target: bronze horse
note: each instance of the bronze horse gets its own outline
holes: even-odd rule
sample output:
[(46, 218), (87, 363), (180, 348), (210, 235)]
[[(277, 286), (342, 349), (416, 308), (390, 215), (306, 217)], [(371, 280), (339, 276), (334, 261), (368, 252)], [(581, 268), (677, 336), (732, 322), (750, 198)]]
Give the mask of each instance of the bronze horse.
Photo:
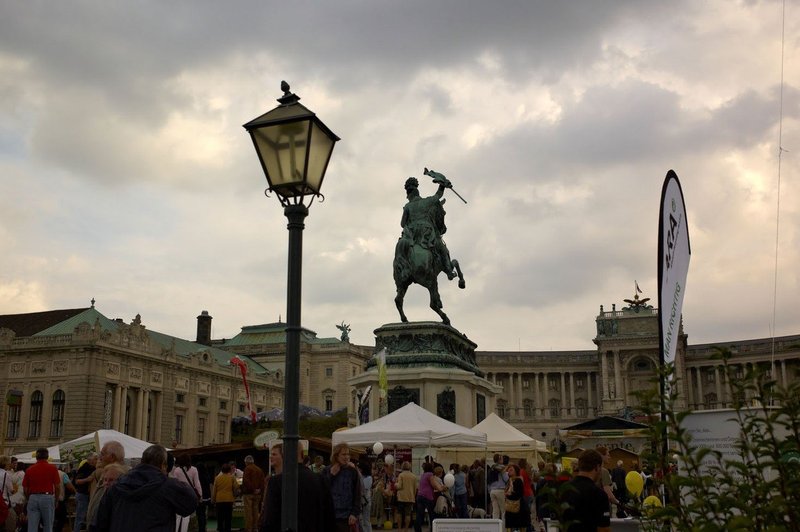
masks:
[(393, 274), (397, 291), (395, 302), (403, 323), (409, 322), (403, 310), (403, 301), (408, 288), (413, 283), (421, 285), (429, 291), (430, 299), (430, 308), (436, 312), (442, 319), (443, 323), (450, 324), (450, 320), (444, 312), (438, 289), (438, 274), (444, 272), (450, 281), (457, 276), (459, 288), (465, 289), (465, 280), (457, 260), (450, 260), (453, 269), (449, 272), (441, 266), (442, 262), (435, 255), (434, 249), (427, 249), (419, 244), (412, 243), (405, 239), (401, 238), (396, 245), (393, 267)]

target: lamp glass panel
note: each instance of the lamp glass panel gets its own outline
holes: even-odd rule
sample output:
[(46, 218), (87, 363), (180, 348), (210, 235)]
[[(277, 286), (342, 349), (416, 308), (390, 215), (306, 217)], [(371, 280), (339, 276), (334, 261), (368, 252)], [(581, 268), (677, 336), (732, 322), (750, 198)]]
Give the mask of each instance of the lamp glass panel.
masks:
[(316, 123), (313, 122), (311, 136), (311, 149), (308, 166), (308, 186), (316, 192), (319, 192), (329, 158), (335, 141), (327, 135)]
[(305, 163), (308, 146), (308, 135), (309, 121), (305, 120), (300, 122), (277, 124), (259, 128), (252, 132), (255, 141), (261, 158), (266, 168), (271, 188), (276, 189), (287, 185), (301, 183), (305, 177)]

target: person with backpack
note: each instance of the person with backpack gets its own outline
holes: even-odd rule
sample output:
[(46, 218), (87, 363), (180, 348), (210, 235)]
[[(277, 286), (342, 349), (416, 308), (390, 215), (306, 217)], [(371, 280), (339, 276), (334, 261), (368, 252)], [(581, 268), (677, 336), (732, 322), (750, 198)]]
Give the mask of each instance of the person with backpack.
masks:
[(508, 480), (508, 475), (505, 471), (505, 465), (503, 465), (500, 454), (493, 455), (493, 463), (487, 473), (487, 489), (489, 492), (492, 510), (492, 519), (503, 519), (504, 515), (505, 497), (505, 491)]

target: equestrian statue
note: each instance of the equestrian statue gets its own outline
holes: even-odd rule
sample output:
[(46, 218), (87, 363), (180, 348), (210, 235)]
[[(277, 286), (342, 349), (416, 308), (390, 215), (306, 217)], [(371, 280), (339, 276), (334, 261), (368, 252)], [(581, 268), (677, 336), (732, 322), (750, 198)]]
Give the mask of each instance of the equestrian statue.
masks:
[(439, 293), (437, 278), (440, 273), (445, 273), (449, 281), (458, 276), (458, 288), (465, 288), (465, 280), (457, 260), (452, 259), (442, 236), (446, 232), (443, 194), (446, 188), (452, 190), (462, 201), (466, 202), (453, 188), (451, 183), (443, 174), (424, 168), (424, 175), (432, 177), (433, 182), (438, 184), (438, 190), (433, 196), (422, 198), (418, 190), (419, 182), (415, 177), (408, 178), (404, 184), (408, 200), (404, 207), (401, 222), (402, 232), (396, 246), (393, 264), (393, 274), (397, 291), (395, 302), (403, 323), (409, 322), (403, 310), (404, 297), (410, 285), (416, 283), (426, 288), (430, 295), (430, 306), (442, 319), (443, 323), (450, 324), (449, 317), (442, 311), (443, 307)]

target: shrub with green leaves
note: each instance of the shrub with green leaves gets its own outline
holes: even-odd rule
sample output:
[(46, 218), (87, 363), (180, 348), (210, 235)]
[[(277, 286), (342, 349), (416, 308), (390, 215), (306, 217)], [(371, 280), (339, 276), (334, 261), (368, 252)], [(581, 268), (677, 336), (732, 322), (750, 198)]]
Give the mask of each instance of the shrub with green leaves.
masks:
[[(666, 495), (667, 504), (662, 508), (643, 509), (643, 528), (647, 530), (714, 531), (800, 531), (800, 387), (800, 383), (794, 382), (784, 388), (772, 378), (769, 365), (751, 364), (744, 373), (737, 364), (732, 363), (730, 350), (718, 348), (715, 359), (720, 361), (724, 369), (729, 395), (732, 399), (731, 419), (738, 424), (740, 435), (733, 443), (733, 453), (725, 453), (696, 444), (683, 422), (692, 412), (675, 410), (677, 385), (673, 387), (665, 401), (665, 416), (660, 418), (661, 397), (655, 390), (638, 394), (645, 413), (651, 416), (652, 453), (644, 458), (659, 466), (659, 471), (670, 471), (657, 477), (660, 490)], [(672, 377), (675, 369), (669, 365), (661, 372), (664, 377)], [(670, 467), (669, 458), (678, 454), (678, 468)], [(662, 451), (665, 435), (669, 446), (666, 456)]]

